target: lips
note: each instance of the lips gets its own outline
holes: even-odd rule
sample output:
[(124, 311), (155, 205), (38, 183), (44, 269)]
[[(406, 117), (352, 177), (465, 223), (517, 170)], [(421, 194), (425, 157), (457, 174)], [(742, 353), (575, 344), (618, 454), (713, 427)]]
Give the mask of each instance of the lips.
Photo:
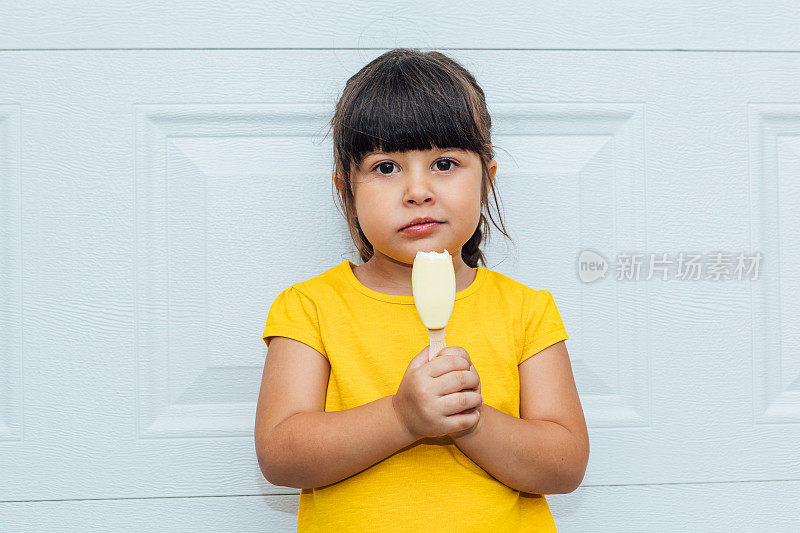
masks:
[(440, 223), (442, 222), (430, 217), (418, 217), (413, 220), (407, 225), (401, 229), (401, 231), (413, 226), (429, 223)]
[(429, 222), (408, 226), (401, 231), (406, 234), (417, 235), (424, 234), (432, 231), (443, 223), (437, 222)]

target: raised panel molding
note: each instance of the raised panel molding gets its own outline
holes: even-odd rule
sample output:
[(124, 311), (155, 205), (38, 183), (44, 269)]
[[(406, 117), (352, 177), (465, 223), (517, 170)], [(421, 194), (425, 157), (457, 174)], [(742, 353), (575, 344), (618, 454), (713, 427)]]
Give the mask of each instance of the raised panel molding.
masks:
[[(525, 182), (518, 185), (518, 190), (526, 190), (530, 181), (531, 194), (549, 194), (561, 214), (576, 212), (574, 238), (555, 253), (564, 257), (586, 248), (598, 249), (611, 264), (617, 252), (646, 252), (645, 171), (644, 135), (645, 131), (645, 104), (640, 102), (622, 103), (557, 103), (499, 102), (488, 104), (493, 122), (493, 144), (513, 150), (525, 162), (509, 171)], [(603, 281), (584, 286), (575, 278), (581, 307), (575, 311), (580, 318), (580, 336), (575, 335), (571, 359), (587, 422), (590, 427), (619, 427), (648, 426), (650, 418), (649, 368), (644, 339), (647, 329), (646, 281), (614, 280), (615, 274), (611, 268)], [(603, 301), (615, 301), (615, 314), (607, 318), (617, 325), (612, 332), (605, 326), (593, 328), (592, 312), (605, 313)], [(613, 348), (598, 353), (596, 346), (605, 346)], [(578, 331), (577, 322), (570, 319), (574, 331)], [(561, 231), (569, 233), (565, 221)]]
[(251, 378), (260, 375), (261, 366), (212, 364), (209, 354), (209, 288), (214, 280), (209, 279), (209, 233), (220, 220), (213, 218), (215, 204), (229, 199), (214, 195), (216, 183), (232, 173), (251, 176), (266, 174), (270, 149), (288, 137), (315, 137), (323, 128), (332, 110), (331, 104), (267, 104), (135, 104), (135, 206), (136, 256), (135, 348), (138, 372), (138, 438), (252, 436), (255, 407), (252, 392), (259, 384)]
[(800, 284), (797, 280), (797, 270), (800, 259), (800, 246), (797, 236), (800, 231), (798, 208), (800, 204), (800, 104), (750, 102), (748, 106), (750, 152), (750, 225), (752, 253), (760, 252), (763, 257), (758, 280), (751, 283), (754, 378), (754, 423), (760, 424), (800, 423), (800, 358), (798, 354), (800, 335), (797, 324), (800, 319), (800, 310), (796, 303), (800, 298)]
[(20, 154), (21, 133), (20, 118), (20, 105), (4, 104), (0, 106), (0, 442), (18, 442), (23, 440), (23, 398), (24, 384), (22, 368), (23, 357), (22, 350), (22, 264)]

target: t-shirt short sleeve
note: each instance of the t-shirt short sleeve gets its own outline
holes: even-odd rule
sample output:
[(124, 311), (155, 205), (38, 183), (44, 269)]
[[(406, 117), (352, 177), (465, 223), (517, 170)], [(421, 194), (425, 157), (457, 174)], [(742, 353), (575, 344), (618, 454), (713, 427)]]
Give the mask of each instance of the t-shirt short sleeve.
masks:
[(326, 352), (321, 337), (317, 308), (314, 302), (294, 286), (290, 286), (277, 295), (270, 308), (262, 337), (268, 348), (272, 336), (281, 336), (297, 340), (315, 349), (327, 358)]
[(535, 355), (545, 348), (555, 343), (569, 338), (566, 331), (560, 315), (551, 293), (546, 290), (538, 290), (528, 301), (527, 309), (523, 318), (525, 343), (519, 362), (521, 363), (530, 357)]

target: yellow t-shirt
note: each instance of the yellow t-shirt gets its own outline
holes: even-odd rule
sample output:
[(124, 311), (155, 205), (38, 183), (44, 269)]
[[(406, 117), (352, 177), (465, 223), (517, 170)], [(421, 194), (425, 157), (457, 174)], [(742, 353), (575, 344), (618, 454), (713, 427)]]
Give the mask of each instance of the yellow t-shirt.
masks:
[[(544, 495), (524, 493), (504, 485), (461, 452), (449, 437), (424, 438), (354, 475), (327, 486), (301, 489), (297, 532), (498, 532), (551, 532), (557, 529)], [(270, 336), (285, 336), (307, 344), (327, 358), (331, 368), (325, 403), (325, 412), (346, 410), (395, 393), (411, 359), (429, 343), (428, 332), (418, 316), (412, 296), (382, 294), (363, 285), (351, 270), (356, 265), (347, 260), (323, 273), (284, 289), (271, 304), (262, 337), (269, 347)], [(454, 308), (446, 329), (446, 345), (464, 347), (480, 377), (483, 402), (518, 419), (520, 401), (518, 364), (541, 350), (568, 337), (550, 291), (535, 290), (504, 275), (479, 266), (475, 278), (467, 288), (456, 293)]]

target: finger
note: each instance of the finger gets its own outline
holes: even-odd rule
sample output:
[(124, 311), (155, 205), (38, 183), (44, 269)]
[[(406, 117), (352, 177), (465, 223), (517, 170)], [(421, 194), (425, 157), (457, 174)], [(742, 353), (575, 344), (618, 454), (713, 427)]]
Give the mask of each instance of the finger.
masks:
[(476, 369), (473, 364), (471, 364), (469, 369), (470, 373), (474, 374), (477, 380), (478, 385), (480, 385), (480, 377)]
[(450, 425), (450, 429), (447, 430), (447, 434), (451, 434), (472, 428), (477, 423), (480, 413), (477, 411), (472, 411), (467, 413), (457, 413), (446, 417), (446, 423)]
[(443, 396), (439, 399), (445, 414), (449, 416), (456, 415), (466, 410), (476, 408), (482, 406), (482, 396), (476, 392), (467, 390), (453, 393)]
[(440, 396), (441, 395), (447, 394), (464, 390), (477, 390), (479, 383), (479, 378), (476, 373), (464, 370), (454, 370), (436, 379)]
[(430, 377), (435, 378), (452, 371), (457, 370), (469, 371), (469, 363), (459, 356), (455, 355), (448, 355), (442, 356), (440, 355), (427, 363), (427, 372)]
[(427, 363), (428, 361), (429, 346), (426, 346), (410, 361), (408, 367), (412, 369), (420, 367)]
[(470, 361), (470, 356), (468, 352), (463, 347), (457, 346), (447, 346), (439, 352), (439, 355), (455, 355), (463, 357), (465, 360)]
[(449, 428), (447, 431), (447, 435), (451, 437), (457, 436), (461, 436), (462, 432), (469, 430), (474, 427), (477, 423), (479, 416), (479, 412), (471, 412), (473, 413), (451, 415), (446, 418), (446, 423)]

